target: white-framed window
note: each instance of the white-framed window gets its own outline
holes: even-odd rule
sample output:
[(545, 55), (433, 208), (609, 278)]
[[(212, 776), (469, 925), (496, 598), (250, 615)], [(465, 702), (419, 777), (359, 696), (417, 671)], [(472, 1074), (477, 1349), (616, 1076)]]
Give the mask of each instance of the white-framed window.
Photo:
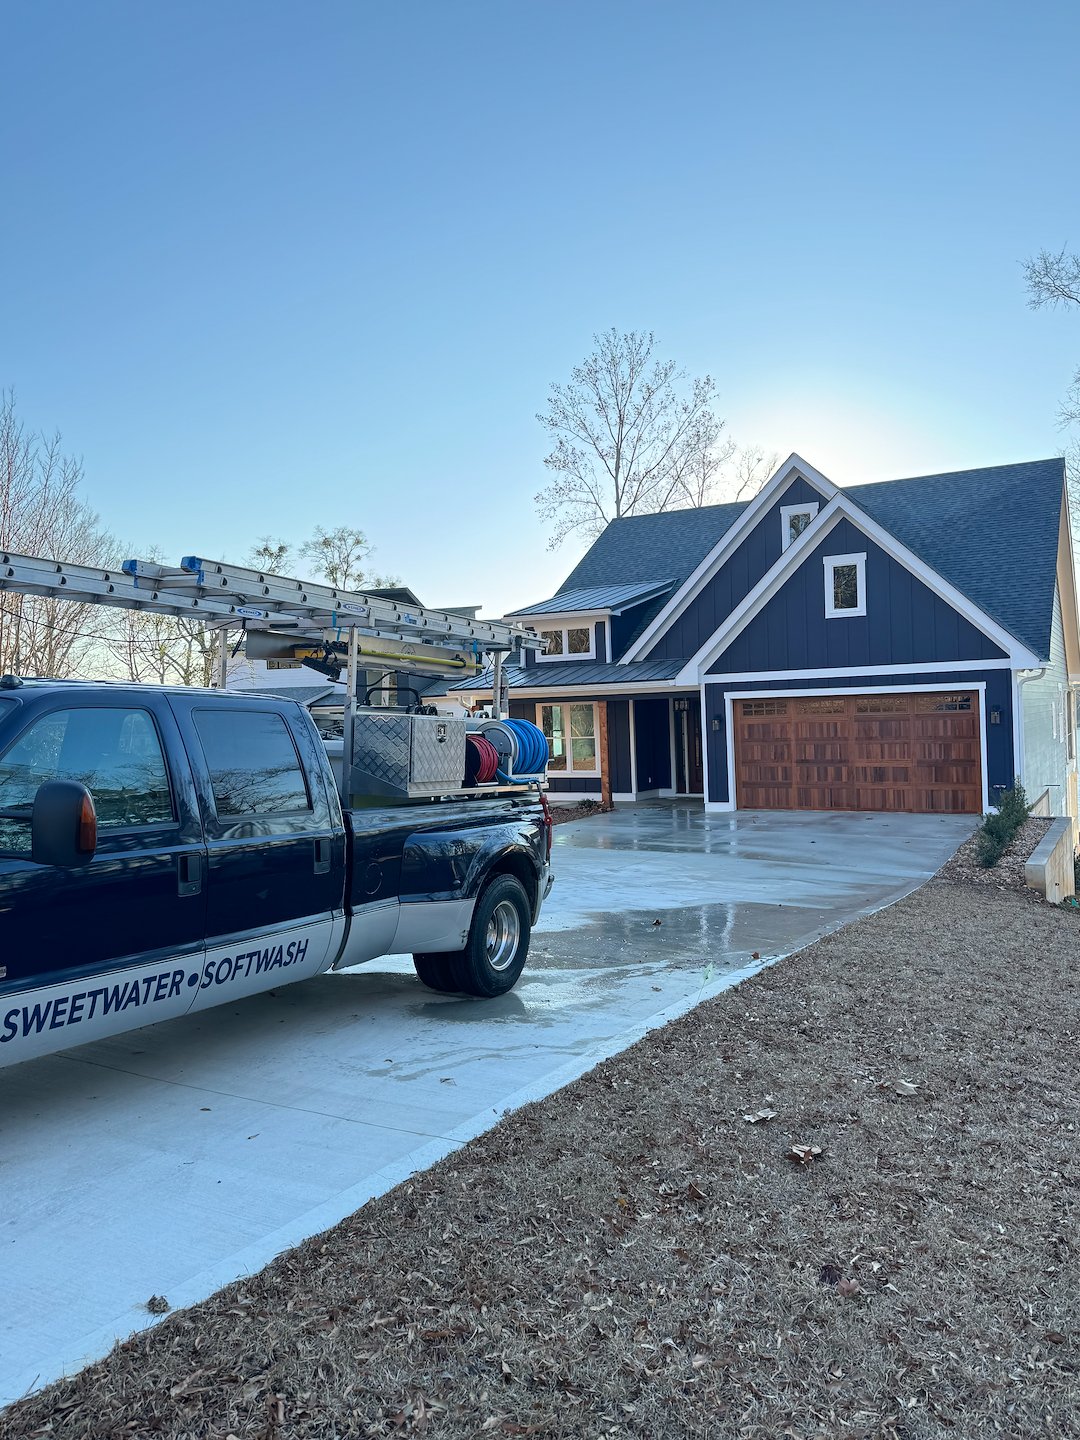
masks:
[(536, 710), (536, 722), (547, 738), (550, 754), (548, 774), (571, 774), (596, 777), (600, 774), (596, 739), (598, 731), (596, 705), (590, 702), (537, 703)]
[(591, 624), (570, 624), (556, 627), (542, 626), (537, 630), (545, 648), (537, 655), (540, 661), (588, 659), (595, 658), (595, 627)]
[(826, 618), (866, 616), (865, 567), (866, 553), (824, 556), (824, 594)]
[(781, 506), (782, 536), (782, 549), (786, 550), (811, 523), (818, 513), (819, 507), (817, 502)]

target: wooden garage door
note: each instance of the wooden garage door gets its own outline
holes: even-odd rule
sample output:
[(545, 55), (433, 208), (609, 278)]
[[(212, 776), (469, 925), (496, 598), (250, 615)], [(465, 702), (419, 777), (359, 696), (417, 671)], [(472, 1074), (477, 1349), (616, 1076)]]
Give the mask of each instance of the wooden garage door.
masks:
[(978, 691), (935, 694), (837, 695), (803, 698), (765, 698), (734, 701), (736, 778), (738, 808), (978, 813), (982, 808)]

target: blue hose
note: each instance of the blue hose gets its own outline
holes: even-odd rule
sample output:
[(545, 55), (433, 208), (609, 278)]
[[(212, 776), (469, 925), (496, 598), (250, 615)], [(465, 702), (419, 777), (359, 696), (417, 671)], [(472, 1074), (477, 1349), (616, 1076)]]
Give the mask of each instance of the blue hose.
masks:
[(526, 775), (542, 774), (546, 768), (549, 756), (548, 742), (542, 731), (531, 722), (519, 719), (509, 719), (503, 722), (513, 735), (517, 743), (517, 752), (514, 763), (515, 774)]

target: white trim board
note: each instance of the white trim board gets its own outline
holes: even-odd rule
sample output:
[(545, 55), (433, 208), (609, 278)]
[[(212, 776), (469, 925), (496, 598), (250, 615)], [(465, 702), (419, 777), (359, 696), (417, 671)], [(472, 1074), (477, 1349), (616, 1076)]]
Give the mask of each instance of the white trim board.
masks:
[(746, 508), (684, 582), (677, 589), (643, 633), (621, 658), (619, 663), (627, 663), (641, 658), (675, 619), (682, 615), (720, 569), (729, 556), (774, 502), (799, 477), (820, 491), (826, 503), (839, 493), (836, 486), (794, 452), (774, 473), (757, 494), (748, 503)]
[[(838, 493), (731, 614), (720, 628), (686, 665), (676, 679), (680, 684), (702, 680), (735, 638), (778, 593), (791, 575), (842, 520), (846, 519), (891, 557), (906, 568), (929, 589), (1006, 653), (1014, 667), (1037, 667), (1041, 662), (1023, 644), (887, 532), (846, 497)], [(866, 670), (877, 671), (880, 667), (867, 665)]]
[(857, 679), (861, 676), (873, 675), (946, 674), (1000, 669), (1011, 670), (1015, 668), (1014, 662), (1006, 658), (996, 660), (943, 662), (929, 662), (879, 666), (872, 668), (865, 666), (853, 667), (711, 674), (703, 676), (703, 685), (709, 685), (781, 680), (813, 680), (831, 678), (846, 678)]
[(807, 514), (811, 524), (821, 508), (819, 502), (804, 502), (780, 506), (781, 524), (781, 553), (790, 547), (797, 536), (793, 537), (790, 532), (790, 523), (792, 516)]
[(951, 688), (979, 693), (979, 715), (982, 803), (981, 810), (985, 813), (989, 802), (988, 763), (988, 743), (986, 719), (986, 681), (952, 687), (933, 684), (887, 686), (857, 686), (831, 687), (827, 690), (802, 688), (741, 691), (730, 691), (725, 696), (725, 721), (729, 802), (709, 802), (710, 807), (722, 810), (737, 810), (735, 759), (734, 701), (768, 698), (827, 698), (839, 695), (858, 695), (924, 693), (938, 693)]

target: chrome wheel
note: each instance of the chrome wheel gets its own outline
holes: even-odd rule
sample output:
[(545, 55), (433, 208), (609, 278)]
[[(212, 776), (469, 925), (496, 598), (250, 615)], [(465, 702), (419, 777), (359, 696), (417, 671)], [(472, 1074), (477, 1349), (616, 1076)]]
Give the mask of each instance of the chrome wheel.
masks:
[(488, 922), (485, 940), (486, 958), (492, 970), (499, 972), (507, 970), (516, 957), (520, 942), (521, 922), (517, 907), (510, 900), (503, 900), (496, 905)]

